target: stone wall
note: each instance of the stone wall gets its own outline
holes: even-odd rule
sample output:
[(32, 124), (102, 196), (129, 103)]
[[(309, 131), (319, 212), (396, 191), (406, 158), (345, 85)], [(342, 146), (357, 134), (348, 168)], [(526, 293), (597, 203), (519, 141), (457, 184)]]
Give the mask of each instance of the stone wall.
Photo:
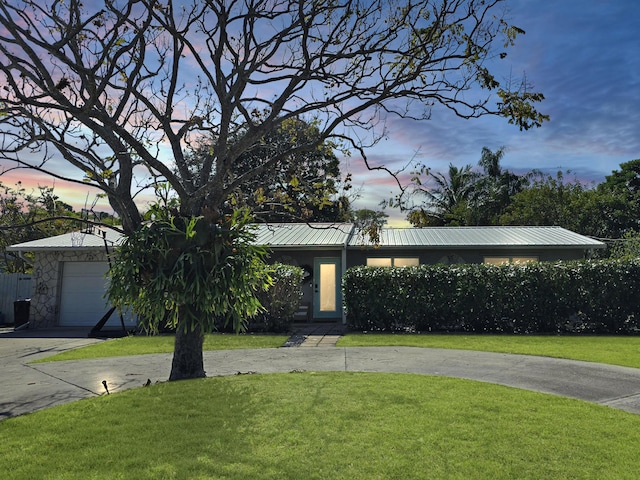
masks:
[(62, 268), (63, 262), (81, 261), (86, 262), (92, 261), (101, 262), (107, 262), (105, 251), (96, 250), (73, 250), (49, 252), (36, 252), (34, 265), (32, 282), (33, 288), (31, 297), (30, 314), (30, 328), (47, 328), (57, 326), (60, 301), (60, 294), (62, 282)]

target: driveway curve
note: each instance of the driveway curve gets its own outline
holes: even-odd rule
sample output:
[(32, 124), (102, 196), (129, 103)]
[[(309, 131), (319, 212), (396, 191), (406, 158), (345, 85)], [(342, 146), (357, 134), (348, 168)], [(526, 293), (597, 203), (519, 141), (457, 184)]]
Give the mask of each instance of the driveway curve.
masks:
[[(640, 415), (640, 369), (543, 357), (471, 351), (409, 347), (349, 347), (285, 348), (272, 349), (213, 351), (204, 351), (205, 367), (208, 376), (311, 371), (379, 372), (419, 374), (462, 378), (580, 399)], [(15, 359), (5, 368), (0, 369), (0, 418), (5, 418), (80, 399), (120, 391), (167, 380), (171, 364), (171, 353), (139, 356), (33, 364), (28, 365), (26, 360)]]

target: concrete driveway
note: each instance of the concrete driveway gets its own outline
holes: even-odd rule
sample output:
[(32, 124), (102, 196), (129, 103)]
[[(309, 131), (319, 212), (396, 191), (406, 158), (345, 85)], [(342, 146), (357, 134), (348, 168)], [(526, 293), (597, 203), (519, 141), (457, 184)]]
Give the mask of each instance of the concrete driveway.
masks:
[[(274, 349), (219, 351), (205, 351), (205, 368), (209, 376), (230, 375), (241, 373), (268, 373), (302, 371), (336, 371), (409, 373), (464, 378), (580, 399), (635, 413), (640, 415), (640, 369), (531, 356), (468, 351), (406, 347), (356, 347), (344, 348), (319, 346), (314, 348), (289, 347)], [(35, 364), (26, 363), (43, 356), (100, 341), (86, 338), (86, 331), (47, 332), (35, 331), (0, 334), (0, 418), (5, 418), (84, 398), (106, 394), (103, 380), (111, 393), (142, 386), (149, 381), (153, 383), (166, 381), (170, 372), (171, 354), (166, 354)]]
[(31, 361), (65, 351), (101, 341), (96, 339), (87, 338), (88, 329), (78, 329), (26, 330), (15, 332), (11, 329), (6, 329), (0, 332), (0, 419), (33, 411), (86, 397), (80, 389), (40, 371), (27, 363)]

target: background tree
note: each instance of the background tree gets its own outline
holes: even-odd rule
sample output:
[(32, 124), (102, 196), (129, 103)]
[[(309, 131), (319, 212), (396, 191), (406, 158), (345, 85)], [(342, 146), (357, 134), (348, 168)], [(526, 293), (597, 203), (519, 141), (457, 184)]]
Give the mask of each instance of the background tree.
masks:
[(379, 211), (368, 209), (359, 209), (350, 213), (349, 221), (353, 222), (359, 235), (361, 235), (363, 240), (365, 239), (375, 245), (379, 243), (381, 230), (387, 222), (388, 216), (384, 211)]
[[(379, 124), (388, 114), (423, 120), (442, 110), (467, 118), (498, 114), (523, 130), (540, 125), (548, 118), (536, 110), (535, 104), (544, 98), (526, 85), (500, 84), (489, 61), (504, 59), (508, 48), (523, 31), (505, 21), (501, 0), (405, 1), (396, 0), (242, 1), (109, 0), (88, 2), (77, 0), (6, 0), (0, 3), (0, 159), (74, 182), (85, 182), (102, 190), (121, 219), (123, 231), (134, 240), (143, 220), (135, 196), (147, 185), (139, 179), (169, 183), (179, 200), (178, 225), (191, 225), (194, 218), (203, 219), (211, 230), (223, 221), (226, 201), (240, 186), (274, 168), (295, 153), (314, 150), (327, 139), (342, 143), (361, 154), (384, 133)], [(202, 331), (210, 327), (212, 319), (203, 314), (205, 306), (168, 304), (179, 312), (172, 374), (174, 378), (202, 372)], [(318, 135), (288, 151), (275, 150), (260, 166), (235, 177), (234, 167), (244, 155), (263, 150), (262, 140), (294, 118), (317, 124)], [(196, 172), (189, 169), (192, 152), (205, 138), (215, 138), (210, 154)], [(208, 288), (229, 292), (222, 271), (209, 271)], [(136, 303), (122, 288), (115, 301)], [(220, 237), (213, 235), (207, 249), (219, 248)], [(137, 282), (139, 278), (113, 277), (112, 282)]]
[(556, 176), (547, 175), (537, 172), (529, 187), (514, 195), (511, 199), (510, 204), (500, 218), (500, 223), (505, 225), (561, 226), (574, 230), (580, 221), (577, 215), (576, 208), (583, 204), (583, 196), (586, 188), (578, 181), (570, 182), (566, 181), (562, 172), (557, 172)]
[(470, 215), (469, 225), (496, 225), (500, 216), (510, 204), (512, 197), (524, 189), (528, 182), (527, 176), (519, 176), (508, 170), (503, 169), (500, 163), (504, 156), (504, 146), (493, 152), (488, 147), (483, 147), (480, 160), (478, 164), (482, 169), (482, 173), (478, 175), (469, 203)]
[(15, 244), (43, 238), (69, 232), (79, 228), (81, 224), (81, 214), (73, 211), (71, 206), (61, 201), (54, 192), (54, 188), (45, 186), (38, 187), (37, 191), (27, 191), (20, 182), (13, 187), (3, 185), (0, 181), (0, 250), (2, 257), (0, 264), (0, 270), (10, 273), (25, 272), (31, 268), (22, 258), (6, 252), (6, 247)]
[(634, 260), (640, 258), (640, 233), (631, 230), (626, 232), (622, 237), (611, 244), (610, 253), (610, 258), (625, 260)]
[[(258, 169), (271, 158), (283, 151), (282, 160), (277, 168), (267, 169), (260, 175), (238, 185), (225, 204), (224, 212), (228, 214), (241, 207), (248, 207), (258, 221), (295, 222), (338, 222), (348, 220), (349, 202), (346, 196), (350, 187), (350, 176), (341, 177), (340, 163), (334, 152), (336, 145), (328, 140), (321, 141), (313, 150), (296, 150), (298, 146), (312, 144), (317, 141), (319, 134), (317, 126), (299, 119), (291, 119), (282, 123), (276, 131), (269, 132), (261, 139), (260, 146), (241, 155), (232, 167), (231, 180), (250, 174), (253, 170)], [(191, 170), (196, 171), (214, 154), (215, 138), (207, 141), (193, 153)]]
[[(512, 197), (522, 190), (528, 183), (527, 176), (520, 176), (502, 168), (500, 163), (504, 155), (504, 147), (494, 152), (484, 146), (478, 165), (483, 171), (475, 172), (470, 164), (460, 168), (450, 164), (447, 175), (432, 171), (423, 165), (412, 180), (411, 196), (423, 199), (419, 205), (410, 207), (406, 219), (416, 227), (434, 226), (493, 225), (498, 224), (499, 218), (511, 201)], [(421, 180), (426, 173), (427, 179)]]
[(607, 221), (608, 227), (602, 236), (613, 238), (618, 238), (630, 231), (640, 231), (640, 158), (620, 164), (620, 169), (612, 171), (611, 175), (606, 176), (604, 182), (597, 185), (595, 195), (599, 198), (602, 210), (600, 214)]
[[(424, 166), (419, 174), (414, 177), (415, 187), (412, 195), (425, 198), (418, 208), (412, 209), (407, 216), (407, 220), (413, 225), (418, 227), (435, 226), (451, 226), (466, 225), (468, 221), (468, 204), (474, 194), (477, 175), (470, 164), (459, 168), (450, 163), (447, 175), (437, 172), (432, 172)], [(427, 173), (427, 181), (423, 183), (420, 177), (420, 173)]]
[(635, 215), (637, 205), (634, 200), (634, 195), (625, 188), (619, 188), (625, 183), (616, 181), (612, 183), (612, 177), (617, 177), (615, 170), (613, 175), (607, 177), (608, 181), (595, 185), (586, 185), (576, 179), (570, 181), (559, 171), (555, 177), (537, 172), (528, 187), (513, 196), (509, 205), (500, 217), (500, 223), (504, 225), (554, 225), (563, 227), (584, 235), (605, 239), (620, 239), (627, 231), (633, 231), (638, 221)]

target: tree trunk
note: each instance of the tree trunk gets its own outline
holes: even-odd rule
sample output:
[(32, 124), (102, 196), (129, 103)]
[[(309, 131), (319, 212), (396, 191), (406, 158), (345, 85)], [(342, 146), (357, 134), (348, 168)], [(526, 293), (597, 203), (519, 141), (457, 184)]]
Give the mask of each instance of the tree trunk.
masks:
[(203, 359), (203, 351), (204, 333), (200, 325), (190, 325), (185, 317), (184, 312), (181, 311), (176, 331), (174, 353), (169, 381), (206, 377)]

